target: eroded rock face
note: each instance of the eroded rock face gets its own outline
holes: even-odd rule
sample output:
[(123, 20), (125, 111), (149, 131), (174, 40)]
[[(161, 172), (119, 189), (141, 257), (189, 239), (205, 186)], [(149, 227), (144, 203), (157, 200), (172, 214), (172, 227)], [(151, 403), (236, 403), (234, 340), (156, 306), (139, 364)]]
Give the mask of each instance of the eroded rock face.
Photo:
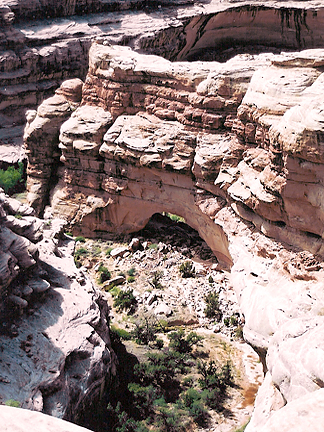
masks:
[[(322, 80), (320, 68), (323, 60), (322, 50), (305, 52), (297, 56), (263, 54), (255, 57), (239, 56), (224, 64), (214, 63), (171, 63), (160, 58), (140, 55), (127, 48), (106, 46), (95, 44), (91, 50), (89, 73), (83, 89), (82, 110), (92, 110), (95, 117), (100, 106), (103, 131), (107, 130), (111, 122), (106, 119), (111, 114), (116, 121), (102, 140), (103, 132), (87, 131), (86, 137), (78, 109), (61, 131), (62, 161), (65, 165), (59, 176), (61, 180), (53, 195), (54, 210), (78, 224), (86, 217), (89, 231), (102, 235), (106, 231), (133, 231), (142, 227), (153, 213), (165, 210), (181, 215), (190, 221), (190, 213), (194, 212), (193, 223), (201, 213), (205, 221), (198, 221), (201, 234), (216, 253), (217, 249), (204, 228), (226, 201), (240, 217), (251, 222), (267, 235), (322, 255), (322, 212), (319, 198), (322, 194), (320, 162), (320, 118), (314, 123), (300, 121), (295, 134), (299, 144), (293, 145), (278, 129), (286, 130), (284, 124), (299, 103), (317, 105), (313, 97)], [(161, 191), (160, 183), (175, 191), (174, 183), (184, 197), (187, 192), (191, 198), (172, 198), (177, 192)], [(225, 243), (217, 251), (231, 261)], [(26, 129), (27, 150), (32, 152), (33, 146)], [(28, 190), (32, 192), (33, 175), (30, 169)], [(154, 175), (150, 180), (141, 174), (147, 171)], [(140, 198), (141, 204), (140, 211), (135, 204)], [(66, 144), (67, 129), (70, 135)], [(219, 244), (220, 236), (214, 241)]]
[[(65, 222), (57, 219), (43, 221), (33, 216), (31, 208), (7, 197), (2, 193), (0, 197), (1, 220), (0, 225), (0, 294), (1, 330), (0, 395), (2, 404), (11, 399), (18, 401), (23, 408), (42, 412), (61, 418), (77, 422), (87, 406), (98, 400), (107, 380), (114, 372), (114, 355), (111, 351), (108, 324), (108, 307), (84, 274), (75, 268), (72, 254), (74, 245), (70, 242), (63, 241), (62, 232)], [(2, 422), (2, 426), (11, 430), (8, 422)], [(19, 214), (19, 219), (15, 218)]]
[(264, 51), (278, 52), (282, 49), (292, 50), (318, 47), (322, 46), (323, 9), (316, 1), (280, 2), (265, 1), (262, 5), (252, 2), (248, 6), (239, 2), (200, 1), (188, 0), (161, 0), (157, 2), (134, 0), (118, 2), (114, 0), (69, 1), (61, 0), (52, 4), (48, 1), (41, 1), (1, 0), (0, 5), (0, 143), (0, 159), (12, 163), (22, 158), (21, 148), (26, 109), (35, 109), (45, 99), (54, 93), (55, 89), (66, 79), (78, 77), (84, 80), (88, 66), (88, 53), (92, 41), (98, 38), (108, 43), (126, 45), (147, 53), (156, 54), (172, 60), (226, 60), (241, 52), (258, 53)]
[[(59, 180), (50, 197), (54, 213), (62, 215), (71, 222), (76, 232), (104, 238), (108, 232), (131, 232), (143, 227), (153, 213), (165, 211), (183, 216), (190, 225), (196, 228), (222, 262), (232, 267), (231, 280), (245, 318), (244, 337), (260, 354), (267, 376), (256, 402), (255, 413), (247, 430), (253, 432), (281, 418), (280, 409), (287, 403), (291, 424), (298, 424), (299, 402), (306, 398), (317, 400), (323, 382), (322, 369), (317, 366), (323, 362), (320, 338), (324, 303), (322, 292), (323, 267), (322, 210), (321, 92), (323, 55), (322, 50), (305, 51), (298, 54), (239, 56), (225, 63), (171, 63), (166, 60), (137, 54), (129, 49), (95, 44), (90, 51), (90, 68), (83, 90), (81, 106), (61, 128), (60, 139), (61, 161), (63, 165), (58, 174)], [(288, 249), (286, 243), (307, 251), (298, 252)], [(307, 107), (305, 116), (300, 107)]]

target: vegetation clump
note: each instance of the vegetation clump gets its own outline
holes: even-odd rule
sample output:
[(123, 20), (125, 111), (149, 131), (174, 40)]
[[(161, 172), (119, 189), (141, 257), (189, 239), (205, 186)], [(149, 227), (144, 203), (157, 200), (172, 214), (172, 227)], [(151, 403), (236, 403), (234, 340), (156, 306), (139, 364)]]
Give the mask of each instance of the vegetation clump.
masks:
[(82, 236), (77, 236), (75, 239), (76, 243), (77, 242), (85, 243), (86, 241), (86, 239)]
[(121, 290), (115, 298), (113, 304), (115, 308), (116, 308), (118, 312), (122, 312), (123, 310), (127, 311), (128, 314), (134, 313), (135, 310), (137, 305), (137, 301), (133, 293), (133, 289), (129, 289), (127, 290)]
[(179, 271), (182, 277), (184, 278), (188, 278), (195, 277), (195, 270), (192, 261), (184, 261), (179, 267)]
[(22, 162), (18, 162), (18, 169), (13, 166), (8, 167), (6, 170), (0, 169), (0, 187), (4, 188), (5, 193), (10, 194), (14, 193), (19, 186), (23, 183), (24, 169), (24, 165)]
[(12, 399), (10, 399), (6, 401), (5, 404), (7, 406), (19, 408), (21, 407), (21, 403), (19, 401)]
[[(149, 352), (145, 361), (134, 366), (132, 379), (128, 386), (127, 406), (123, 406), (120, 402), (108, 405), (109, 416), (113, 421), (112, 430), (118, 432), (142, 432), (152, 430), (156, 432), (183, 432), (193, 429), (194, 424), (204, 427), (208, 425), (210, 408), (222, 410), (224, 402), (227, 396), (227, 387), (234, 385), (232, 369), (230, 362), (220, 365), (213, 361), (196, 363), (193, 347), (200, 344), (202, 338), (194, 332), (186, 334), (182, 329), (168, 334), (170, 345), (159, 352)], [(151, 331), (149, 339), (154, 339), (155, 335), (152, 323), (147, 319), (145, 323), (147, 335)], [(182, 376), (192, 372), (199, 375), (198, 381), (191, 376), (189, 380), (182, 380)]]
[(216, 321), (220, 321), (222, 318), (222, 313), (220, 309), (219, 296), (219, 294), (215, 292), (209, 292), (204, 298), (206, 305), (204, 312), (206, 317), (211, 319), (215, 319)]
[(99, 274), (99, 278), (98, 279), (101, 284), (105, 282), (111, 278), (111, 274), (107, 267), (106, 267), (101, 263), (99, 266), (98, 270)]
[(74, 254), (74, 261), (77, 268), (79, 268), (82, 266), (82, 262), (84, 258), (88, 256), (90, 254), (89, 250), (83, 247), (82, 247), (78, 249), (77, 249)]
[(122, 340), (130, 340), (132, 337), (131, 333), (124, 329), (111, 325), (110, 328), (110, 335), (115, 338), (118, 338)]
[(163, 277), (163, 272), (161, 271), (157, 270), (153, 272), (152, 277), (148, 282), (153, 287), (151, 288), (158, 289), (163, 289), (163, 285), (161, 284), (161, 280)]

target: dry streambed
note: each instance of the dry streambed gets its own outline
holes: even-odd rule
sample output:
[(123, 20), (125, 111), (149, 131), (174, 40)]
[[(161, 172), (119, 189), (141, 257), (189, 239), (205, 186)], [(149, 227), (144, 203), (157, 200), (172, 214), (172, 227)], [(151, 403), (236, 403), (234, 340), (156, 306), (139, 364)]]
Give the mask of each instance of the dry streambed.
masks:
[[(229, 274), (220, 268), (208, 247), (194, 230), (183, 224), (158, 215), (150, 221), (145, 229), (133, 236), (114, 237), (111, 241), (85, 240), (80, 238), (76, 245), (77, 260), (90, 274), (102, 292), (111, 308), (111, 322), (114, 329), (127, 335), (146, 320), (150, 323), (161, 323), (161, 331), (158, 330), (157, 338), (163, 340), (164, 348), (169, 343), (168, 330), (184, 329), (187, 335), (191, 330), (203, 337), (202, 345), (196, 348), (197, 361), (207, 361), (214, 360), (222, 364), (229, 360), (233, 366), (235, 386), (229, 389), (229, 395), (220, 414), (210, 409), (208, 430), (226, 432), (235, 430), (248, 421), (252, 411), (256, 392), (262, 381), (262, 367), (255, 352), (241, 338), (244, 319), (241, 315), (229, 279)], [(124, 340), (127, 352), (136, 356), (141, 362), (145, 361), (147, 352), (155, 351), (157, 347), (139, 345), (133, 340)], [(133, 293), (135, 307), (122, 309), (116, 308), (116, 297), (124, 291)], [(218, 313), (212, 318), (206, 318), (206, 297), (210, 293), (217, 293)], [(183, 277), (179, 267), (188, 261), (186, 265), (191, 272), (190, 277)]]

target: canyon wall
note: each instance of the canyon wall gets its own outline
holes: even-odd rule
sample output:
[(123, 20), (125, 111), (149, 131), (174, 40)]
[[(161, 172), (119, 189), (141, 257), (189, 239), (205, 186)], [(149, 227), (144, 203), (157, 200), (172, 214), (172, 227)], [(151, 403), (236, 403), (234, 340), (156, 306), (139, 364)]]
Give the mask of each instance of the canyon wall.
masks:
[[(0, 390), (1, 404), (13, 400), (23, 408), (78, 422), (90, 405), (95, 401), (99, 401), (103, 391), (115, 370), (115, 357), (110, 346), (108, 322), (108, 307), (86, 276), (74, 266), (73, 255), (74, 241), (65, 239), (63, 232), (65, 221), (57, 219), (43, 221), (34, 216), (33, 209), (7, 196), (1, 191), (0, 196), (0, 309), (1, 333)], [(0, 407), (1, 427), (5, 430), (16, 430), (17, 424), (8, 423), (6, 408)], [(20, 411), (14, 422), (24, 413)], [(34, 418), (32, 413), (29, 421)]]
[(323, 11), (315, 1), (309, 1), (287, 4), (283, 2), (256, 4), (240, 4), (213, 1), (209, 2), (174, 1), (170, 0), (157, 2), (129, 1), (56, 2), (54, 7), (47, 2), (7, 1), (1, 0), (0, 8), (0, 161), (15, 162), (24, 157), (21, 147), (26, 110), (36, 108), (45, 99), (54, 93), (55, 89), (67, 78), (85, 78), (88, 66), (88, 54), (91, 42), (97, 38), (113, 44), (129, 45), (138, 51), (160, 55), (170, 60), (226, 60), (239, 52), (260, 52), (266, 50), (278, 52), (282, 49), (295, 50), (322, 46)]
[[(323, 361), (322, 335), (324, 299), (322, 293), (323, 266), (322, 161), (322, 92), (324, 52), (320, 49), (287, 54), (239, 55), (225, 63), (209, 62), (171, 62), (159, 57), (139, 54), (128, 48), (95, 43), (90, 50), (89, 72), (83, 86), (81, 103), (66, 121), (60, 116), (66, 103), (63, 87), (57, 91), (61, 98), (56, 106), (51, 100), (45, 101), (31, 117), (24, 134), (29, 158), (28, 198), (40, 212), (49, 196), (35, 193), (33, 184), (46, 185), (49, 181), (38, 174), (43, 170), (42, 149), (48, 149), (46, 135), (42, 140), (42, 127), (36, 128), (47, 118), (58, 118), (59, 139), (50, 148), (61, 157), (56, 174), (58, 180), (49, 197), (53, 212), (69, 221), (74, 233), (103, 238), (111, 232), (130, 232), (142, 228), (153, 213), (165, 211), (183, 216), (190, 225), (196, 228), (217, 256), (221, 265), (231, 269), (231, 281), (245, 318), (244, 337), (260, 355), (266, 375), (256, 400), (255, 410), (248, 428), (249, 432), (282, 430), (282, 417), (288, 415), (287, 429), (308, 423), (316, 428), (322, 405), (323, 378), (321, 365)], [(58, 155), (48, 159), (49, 166), (57, 164)], [(302, 410), (303, 403), (314, 408), (308, 412)], [(39, 140), (33, 138), (37, 130)]]

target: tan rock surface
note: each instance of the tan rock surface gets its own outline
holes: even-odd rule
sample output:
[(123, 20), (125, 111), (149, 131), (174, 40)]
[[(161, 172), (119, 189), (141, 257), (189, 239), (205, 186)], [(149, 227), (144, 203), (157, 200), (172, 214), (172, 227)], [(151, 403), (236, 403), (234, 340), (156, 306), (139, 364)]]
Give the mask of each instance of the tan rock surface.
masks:
[[(252, 432), (278, 425), (287, 411), (289, 418), (288, 425), (298, 425), (300, 405), (317, 401), (321, 410), (322, 362), (321, 336), (323, 303), (322, 284), (323, 277), (322, 152), (321, 91), (323, 54), (321, 50), (306, 51), (299, 54), (265, 55), (254, 56), (247, 66), (248, 56), (239, 56), (225, 63), (171, 63), (157, 57), (142, 56), (128, 49), (95, 44), (90, 53), (90, 68), (83, 91), (82, 109), (105, 113), (100, 134), (92, 126), (97, 123), (93, 119), (87, 124), (72, 118), (61, 127), (61, 144), (63, 168), (59, 173), (60, 179), (52, 194), (53, 214), (62, 214), (71, 222), (75, 233), (104, 238), (110, 232), (131, 232), (143, 227), (153, 213), (165, 211), (183, 216), (189, 225), (196, 228), (220, 260), (232, 266), (231, 281), (245, 318), (244, 337), (260, 354), (267, 377), (262, 389), (248, 430)], [(305, 421), (317, 421), (317, 407), (312, 414), (305, 415)], [(111, 127), (108, 118), (108, 111), (116, 121)], [(287, 243), (308, 252), (288, 249)]]
[(5, 406), (1, 406), (0, 409), (1, 426), (3, 432), (17, 432), (29, 430), (33, 430), (33, 432), (89, 432), (89, 430), (68, 422), (40, 413), (22, 409)]
[[(106, 379), (114, 373), (114, 355), (111, 351), (108, 326), (108, 310), (107, 306), (86, 276), (75, 268), (72, 254), (74, 246), (74, 241), (63, 241), (62, 232), (65, 222), (61, 220), (41, 221), (35, 217), (23, 215), (30, 213), (27, 206), (1, 195), (0, 248), (0, 316), (1, 326), (0, 399), (2, 404), (11, 399), (19, 402), (22, 407), (44, 412), (60, 418), (77, 421), (87, 405), (94, 402), (106, 384)], [(22, 418), (18, 421), (19, 415), (9, 422), (7, 408), (0, 412), (2, 430), (22, 430), (17, 427), (28, 427), (23, 422), (32, 422), (33, 414), (29, 417), (26, 411), (22, 410)], [(21, 217), (17, 225), (6, 213), (10, 210), (21, 209)], [(40, 419), (37, 428), (48, 427), (52, 430), (54, 426), (45, 417)], [(38, 236), (32, 238), (35, 244), (24, 238), (25, 232), (29, 234), (38, 232)]]

